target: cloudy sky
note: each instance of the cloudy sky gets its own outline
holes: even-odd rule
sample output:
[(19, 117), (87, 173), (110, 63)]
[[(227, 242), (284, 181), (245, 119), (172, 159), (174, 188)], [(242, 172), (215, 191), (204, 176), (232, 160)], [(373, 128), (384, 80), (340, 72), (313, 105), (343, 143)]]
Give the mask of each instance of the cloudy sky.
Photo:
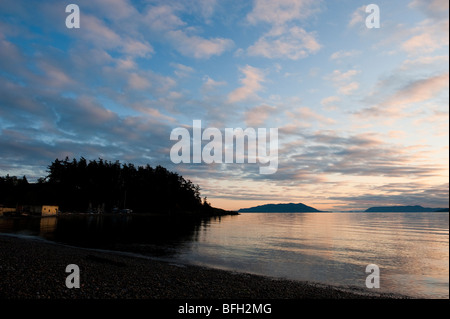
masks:
[[(332, 1), (304, 0), (176, 0), (99, 0), (55, 1), (1, 0), (0, 5), (0, 175), (26, 176), (31, 181), (46, 175), (47, 164), (59, 157), (116, 160), (126, 163), (160, 165), (177, 172), (201, 186), (203, 195), (215, 206), (234, 209), (267, 203), (300, 202), (325, 210), (349, 210), (385, 205), (422, 205), (430, 207), (448, 207), (449, 189), (449, 87), (449, 9), (447, 0), (406, 0), (373, 2), (380, 7), (380, 28), (367, 28), (365, 7), (371, 2), (346, 0)], [(178, 127), (192, 128), (193, 120), (201, 120), (203, 128), (279, 128), (279, 171), (270, 175), (259, 174), (259, 164), (174, 164), (170, 159), (171, 131)], [(80, 7), (80, 28), (67, 29), (65, 7), (72, 2)]]

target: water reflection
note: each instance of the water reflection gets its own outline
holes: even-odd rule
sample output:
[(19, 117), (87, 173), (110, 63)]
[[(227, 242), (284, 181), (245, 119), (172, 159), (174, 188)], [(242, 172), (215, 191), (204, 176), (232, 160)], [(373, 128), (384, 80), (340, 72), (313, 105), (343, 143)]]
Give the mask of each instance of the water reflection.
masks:
[(448, 298), (449, 252), (448, 230), (449, 226), (448, 213), (439, 214), (401, 213), (324, 213), (278, 214), (240, 214), (239, 219), (231, 219), (219, 225), (212, 223), (208, 231), (180, 255), (180, 259), (192, 263), (233, 270), (243, 270), (253, 273), (299, 280), (306, 280), (345, 286), (355, 286), (365, 290), (366, 266), (373, 263), (381, 268), (381, 287), (379, 291), (397, 293), (425, 298)]
[(0, 219), (0, 232), (32, 236), (38, 236), (53, 241), (76, 246), (103, 249), (132, 252), (161, 257), (171, 257), (181, 250), (183, 245), (187, 242), (197, 241), (200, 233), (209, 227), (211, 220), (219, 223), (222, 217), (203, 218), (173, 217), (138, 215), (62, 215), (60, 216), (38, 218), (34, 217), (24, 218), (6, 218)]

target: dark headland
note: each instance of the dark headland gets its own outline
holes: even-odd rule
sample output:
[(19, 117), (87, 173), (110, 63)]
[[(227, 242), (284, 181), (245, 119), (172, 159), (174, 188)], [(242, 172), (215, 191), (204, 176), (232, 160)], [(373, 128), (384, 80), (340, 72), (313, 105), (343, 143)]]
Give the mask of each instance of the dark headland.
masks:
[(161, 166), (152, 167), (148, 164), (144, 166), (136, 166), (131, 163), (122, 164), (118, 161), (112, 162), (101, 159), (89, 161), (82, 157), (78, 159), (57, 159), (48, 166), (48, 176), (39, 178), (37, 182), (29, 183), (25, 175), (22, 178), (8, 175), (0, 178), (0, 208), (6, 209), (10, 215), (29, 215), (41, 213), (40, 207), (50, 206), (63, 213), (115, 214), (122, 212), (140, 214), (159, 214), (168, 216), (181, 215), (212, 216), (234, 214), (236, 213), (211, 206), (206, 197), (201, 197), (200, 186), (176, 173), (172, 172)]
[(291, 203), (287, 204), (267, 204), (249, 208), (240, 209), (238, 212), (262, 212), (267, 213), (265, 212), (278, 213), (286, 213), (309, 212), (322, 212), (314, 208), (301, 203)]

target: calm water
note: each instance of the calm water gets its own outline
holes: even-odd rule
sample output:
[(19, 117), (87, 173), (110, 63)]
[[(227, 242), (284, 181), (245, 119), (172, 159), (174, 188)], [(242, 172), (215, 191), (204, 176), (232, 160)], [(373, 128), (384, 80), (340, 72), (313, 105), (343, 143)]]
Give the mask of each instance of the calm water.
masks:
[(368, 291), (365, 285), (366, 276), (365, 269), (368, 264), (377, 264), (380, 269), (380, 292), (394, 292), (422, 298), (449, 298), (449, 213), (300, 213), (294, 214), (248, 213), (237, 216), (198, 220), (170, 220), (162, 218), (135, 216), (68, 216), (16, 219), (6, 218), (0, 219), (0, 232), (36, 236), (73, 245), (132, 252), (176, 262), (203, 265), (218, 268), (292, 279), (311, 281), (342, 286), (355, 286)]

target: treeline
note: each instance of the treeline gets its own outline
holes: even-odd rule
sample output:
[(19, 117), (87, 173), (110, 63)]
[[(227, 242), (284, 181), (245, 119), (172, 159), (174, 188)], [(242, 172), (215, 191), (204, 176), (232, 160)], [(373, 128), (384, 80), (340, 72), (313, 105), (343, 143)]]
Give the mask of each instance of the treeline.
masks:
[(25, 176), (21, 178), (7, 176), (0, 178), (0, 204), (9, 207), (14, 207), (22, 205), (58, 205), (62, 212), (111, 212), (123, 209), (131, 209), (137, 213), (151, 213), (210, 212), (214, 209), (207, 203), (206, 198), (202, 201), (199, 187), (183, 177), (160, 166), (153, 168), (148, 165), (136, 167), (132, 164), (122, 164), (118, 161), (112, 162), (101, 159), (88, 161), (84, 158), (68, 160), (67, 156), (65, 160), (57, 159), (48, 166), (48, 176), (39, 179), (37, 183), (29, 183)]

